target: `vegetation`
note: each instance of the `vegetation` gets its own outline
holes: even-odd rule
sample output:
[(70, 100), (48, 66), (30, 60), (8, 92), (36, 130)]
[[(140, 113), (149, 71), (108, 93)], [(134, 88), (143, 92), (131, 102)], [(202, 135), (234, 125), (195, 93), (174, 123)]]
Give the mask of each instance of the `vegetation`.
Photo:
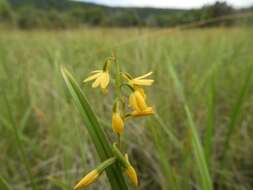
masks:
[[(111, 106), (113, 102), (113, 95), (104, 96), (100, 91), (92, 89), (82, 82), (90, 70), (103, 67), (104, 59), (114, 52), (123, 69), (132, 72), (134, 77), (152, 70), (154, 83), (147, 93), (156, 113), (153, 117), (128, 123), (122, 141), (139, 176), (140, 184), (138, 189), (153, 190), (160, 190), (174, 189), (178, 190), (205, 189), (244, 190), (252, 190), (253, 167), (252, 158), (253, 121), (252, 64), (253, 41), (251, 28), (231, 28), (183, 30), (141, 29), (99, 29), (64, 31), (18, 31), (5, 29), (0, 32), (0, 132), (1, 136), (0, 143), (1, 152), (0, 161), (0, 187), (7, 189), (72, 189), (76, 181), (98, 164), (99, 159), (82, 117), (77, 110), (61, 75), (60, 66), (63, 65), (73, 74), (86, 95), (91, 107), (98, 116), (101, 125), (111, 143), (117, 140), (111, 129)], [(88, 188), (92, 189), (109, 189), (109, 182), (103, 174), (100, 179)], [(136, 189), (130, 184), (128, 189)]]
[[(212, 5), (207, 5), (199, 9), (186, 10), (172, 9), (139, 8), (118, 8), (120, 7), (113, 8), (94, 4), (77, 2), (76, 1), (60, 0), (11, 0), (1, 0), (0, 7), (0, 23), (8, 23), (12, 26), (24, 29), (42, 28), (51, 29), (75, 28), (83, 26), (107, 26), (114, 27), (112, 26), (128, 27), (132, 26), (149, 27), (169, 27), (176, 26), (180, 24), (189, 23), (195, 21), (203, 21), (220, 16), (235, 14), (247, 11), (252, 11), (252, 8), (236, 10), (225, 2), (217, 2)], [(212, 23), (212, 25), (231, 25), (237, 21), (234, 20)], [(247, 20), (243, 22), (253, 23), (252, 18), (251, 20)], [(211, 26), (209, 23), (204, 26)]]

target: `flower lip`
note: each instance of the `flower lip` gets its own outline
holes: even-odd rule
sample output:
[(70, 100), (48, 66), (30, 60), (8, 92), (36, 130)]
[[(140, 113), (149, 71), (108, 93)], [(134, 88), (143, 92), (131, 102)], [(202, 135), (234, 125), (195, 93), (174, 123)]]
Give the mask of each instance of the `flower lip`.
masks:
[(150, 73), (147, 73), (141, 76), (135, 78), (129, 79), (129, 82), (130, 84), (136, 86), (134, 85), (139, 86), (149, 86), (153, 84), (154, 80), (152, 79), (144, 79), (147, 77), (151, 75), (152, 73), (153, 72), (148, 72)]
[(155, 113), (152, 107), (147, 107), (146, 109), (142, 111), (138, 111), (134, 110), (134, 111), (130, 113), (130, 116), (134, 117), (138, 117), (151, 115), (155, 114)]

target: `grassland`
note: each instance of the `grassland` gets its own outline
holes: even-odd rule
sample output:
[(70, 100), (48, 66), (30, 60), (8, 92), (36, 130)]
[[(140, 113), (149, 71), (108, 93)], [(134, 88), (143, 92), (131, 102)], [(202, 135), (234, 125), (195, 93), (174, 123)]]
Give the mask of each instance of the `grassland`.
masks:
[[(193, 137), (192, 131), (189, 125), (189, 116), (186, 111), (188, 107), (202, 145), (214, 189), (245, 190), (253, 189), (253, 87), (252, 75), (253, 63), (253, 28), (235, 28), (225, 29), (214, 29), (188, 30), (167, 32), (163, 30), (113, 29), (93, 29), (73, 31), (38, 31), (26, 32), (1, 30), (0, 35), (0, 109), (0, 174), (10, 185), (12, 189), (20, 190), (32, 188), (31, 181), (34, 181), (34, 189), (70, 189), (77, 180), (98, 163), (98, 158), (96, 153), (81, 119), (64, 84), (60, 71), (60, 65), (65, 65), (80, 83), (95, 68), (100, 68), (106, 58), (114, 51), (122, 67), (137, 75), (153, 70), (155, 83), (147, 92), (150, 98), (149, 104), (154, 105), (157, 115), (147, 120), (140, 119), (134, 123), (129, 123), (123, 139), (128, 145), (127, 149), (134, 166), (138, 169), (141, 185), (136, 189), (155, 190), (180, 190), (201, 189), (201, 175), (191, 142)], [(112, 104), (112, 95), (103, 96), (98, 90), (91, 89), (89, 85), (82, 85), (94, 110), (99, 116), (106, 132), (112, 142), (115, 140), (111, 133), (110, 123)], [(103, 176), (98, 183), (92, 185), (89, 189), (109, 189), (108, 180)]]

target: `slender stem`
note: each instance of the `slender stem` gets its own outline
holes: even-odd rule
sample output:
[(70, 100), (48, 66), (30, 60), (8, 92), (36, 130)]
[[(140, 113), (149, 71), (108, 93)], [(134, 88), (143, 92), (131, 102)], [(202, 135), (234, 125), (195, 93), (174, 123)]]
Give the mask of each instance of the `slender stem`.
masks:
[[(122, 103), (124, 102), (122, 102), (121, 93), (121, 87), (122, 83), (121, 78), (121, 71), (119, 63), (118, 63), (116, 58), (114, 54), (113, 56), (114, 58), (114, 62), (116, 66), (115, 84), (116, 86), (116, 99)], [(118, 144), (120, 150), (121, 148), (121, 136), (122, 135), (118, 134)]]
[(120, 75), (121, 71), (120, 66), (115, 56), (114, 57), (114, 62), (116, 66), (116, 75), (115, 79), (116, 83), (116, 97), (120, 99), (121, 93), (121, 77)]
[(121, 136), (122, 135), (118, 134), (118, 146), (120, 150), (121, 148)]

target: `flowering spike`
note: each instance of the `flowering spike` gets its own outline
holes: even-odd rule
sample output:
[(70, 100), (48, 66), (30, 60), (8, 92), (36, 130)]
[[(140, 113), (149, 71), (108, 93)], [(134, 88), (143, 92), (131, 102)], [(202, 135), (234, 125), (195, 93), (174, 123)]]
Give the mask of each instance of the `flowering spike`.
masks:
[[(153, 108), (147, 105), (146, 101), (147, 97), (142, 86), (149, 86), (153, 84), (154, 80), (146, 78), (153, 74), (150, 72), (138, 77), (132, 77), (128, 72), (122, 72), (120, 66), (116, 60), (114, 53), (113, 55), (105, 60), (102, 70), (98, 70), (92, 71), (90, 76), (83, 81), (86, 82), (93, 81), (92, 85), (93, 89), (100, 86), (103, 92), (107, 92), (110, 80), (109, 69), (112, 63), (115, 67), (113, 74), (115, 92), (115, 102), (113, 106), (112, 121), (112, 126), (113, 132), (118, 135), (118, 145), (114, 142), (112, 149), (115, 157), (111, 158), (104, 162), (100, 165), (94, 170), (87, 174), (75, 187), (75, 189), (87, 186), (95, 181), (103, 171), (106, 167), (113, 163), (117, 160), (123, 168), (125, 172), (128, 176), (131, 182), (136, 186), (138, 185), (138, 179), (137, 174), (134, 168), (129, 161), (126, 153), (125, 157), (120, 151), (121, 143), (121, 135), (124, 130), (124, 125), (128, 118), (146, 116), (154, 114)], [(126, 97), (123, 91), (122, 87), (126, 87), (131, 91), (128, 101), (129, 107), (133, 110), (127, 114), (126, 102), (125, 101)]]

